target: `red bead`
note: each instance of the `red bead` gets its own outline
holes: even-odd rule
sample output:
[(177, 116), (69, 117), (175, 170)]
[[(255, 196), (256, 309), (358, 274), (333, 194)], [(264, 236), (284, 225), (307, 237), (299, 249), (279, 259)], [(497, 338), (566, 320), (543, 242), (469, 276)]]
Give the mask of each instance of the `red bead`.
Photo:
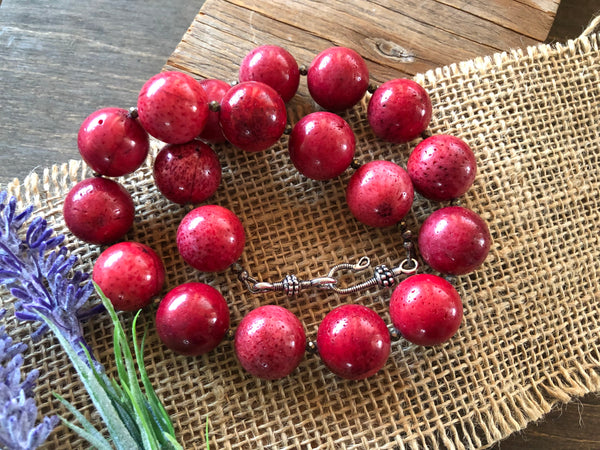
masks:
[(206, 353), (218, 346), (225, 336), (230, 324), (230, 317), (227, 304), (223, 296), (214, 288), (206, 284), (195, 282), (189, 282), (176, 287), (169, 292), (160, 303), (156, 315), (156, 329), (159, 337), (165, 346), (178, 353), (185, 355), (198, 355)]
[[(198, 137), (206, 142), (215, 144), (225, 142), (226, 140), (219, 123), (219, 111), (209, 111), (207, 121), (202, 131)], [(207, 100), (209, 104), (214, 101), (220, 104), (225, 93), (232, 87), (224, 81), (215, 79), (200, 80), (199, 83), (205, 91), (207, 96)]]
[(155, 159), (153, 171), (155, 183), (160, 192), (169, 200), (179, 204), (192, 203), (200, 203), (212, 196), (216, 192), (221, 180), (221, 167), (217, 154), (206, 144), (197, 140), (182, 144), (169, 144), (162, 148)]
[(434, 212), (424, 221), (419, 232), (418, 244), (421, 255), (427, 264), (435, 270), (445, 274), (461, 275), (474, 271), (485, 261), (491, 245), (491, 236), (486, 223), (481, 217), (471, 210), (457, 206), (453, 206), (440, 209)]
[(385, 227), (397, 224), (408, 212), (412, 205), (414, 194), (412, 183), (407, 172), (395, 163), (381, 160), (382, 161), (372, 161), (361, 166), (352, 176), (347, 186), (346, 195), (347, 202), (350, 210), (357, 220), (367, 225), (375, 227)]
[(149, 149), (149, 140), (148, 135), (137, 120), (132, 118), (126, 110), (118, 108), (104, 108), (94, 112), (85, 119), (78, 132), (78, 147), (83, 160), (98, 174), (111, 177), (116, 177), (131, 173), (141, 166), (147, 156)]
[(273, 88), (263, 83), (252, 81), (238, 83), (228, 91), (222, 99), (220, 111), (220, 123), (224, 134), (228, 141), (237, 147), (245, 151), (254, 152), (265, 150), (277, 142), (285, 130), (287, 118), (285, 104), (282, 99)]
[(92, 279), (98, 284), (102, 291), (110, 300), (116, 310), (127, 311), (136, 311), (148, 305), (155, 296), (159, 294), (162, 289), (165, 279), (165, 270), (162, 261), (153, 249), (143, 244), (135, 242), (122, 242), (113, 245), (102, 252), (94, 264)]
[(430, 122), (432, 114), (432, 107), (430, 98), (424, 88), (414, 81), (407, 79), (394, 79), (383, 84), (377, 89), (370, 99), (367, 112), (369, 122), (374, 133), (380, 138), (389, 142), (402, 143), (410, 141), (416, 138), (426, 129)]
[(115, 181), (104, 178), (96, 177), (81, 181), (70, 190), (65, 199), (63, 206), (63, 212), (65, 223), (71, 232), (79, 238), (89, 243), (102, 245), (112, 243), (122, 238), (133, 225), (135, 209), (131, 196), (125, 188)]
[(354, 157), (355, 145), (355, 135), (346, 121), (337, 115), (327, 112), (315, 112), (303, 117), (294, 127), (289, 139), (288, 148), (290, 157), (294, 165), (301, 173), (309, 178), (317, 180), (325, 180), (337, 177), (345, 171), (351, 163)]
[(224, 270), (238, 260), (242, 253), (245, 243), (245, 234), (243, 226), (240, 220), (232, 211), (217, 205), (205, 205), (194, 209), (185, 216), (178, 227), (176, 238), (178, 250), (185, 262), (198, 270), (206, 272), (214, 272)]
[(286, 103), (293, 98), (298, 88), (300, 78), (298, 64), (292, 55), (286, 50), (278, 46), (272, 45), (263, 45), (254, 49), (245, 56), (240, 66), (239, 73), (239, 79), (241, 82), (248, 81), (256, 81), (264, 83), (273, 88), (282, 98)]
[(257, 377), (270, 380), (282, 378), (292, 373), (298, 366), (303, 358), (306, 345), (306, 337), (301, 321), (292, 313), (283, 307), (272, 305), (267, 305), (254, 309), (243, 318), (236, 331), (234, 344), (237, 357), (240, 363), (245, 370)]
[(411, 276), (402, 281), (395, 289), (390, 300), (390, 314), (393, 325), (397, 328), (405, 339), (417, 345), (428, 346), (436, 345), (446, 342), (455, 334), (459, 327), (463, 316), (463, 306), (459, 295), (455, 288), (447, 281), (439, 276), (427, 274), (420, 274)]
[(349, 304), (336, 308), (326, 315), (318, 329), (317, 338), (317, 347), (321, 358), (327, 367), (334, 373), (343, 378), (355, 380), (366, 378), (375, 374), (385, 365), (390, 352), (391, 341), (388, 329), (382, 318), (372, 310), (362, 305)]
[(205, 126), (209, 114), (207, 96), (204, 90), (196, 80), (190, 76), (181, 72), (167, 71), (158, 74), (149, 79), (143, 86), (138, 97), (138, 108), (139, 120), (148, 133), (161, 141), (174, 144), (187, 142), (197, 137)]
[(446, 201), (461, 197), (469, 188), (475, 179), (477, 168), (475, 157), (469, 146), (462, 139), (448, 135), (434, 135), (420, 142), (412, 152), (407, 163), (407, 170), (415, 188), (420, 194), (427, 198), (438, 201)]
[(318, 54), (312, 62), (307, 72), (307, 83), (310, 94), (316, 103), (325, 109), (332, 111), (341, 111), (352, 107), (362, 99), (368, 87), (369, 81), (369, 73), (367, 65), (361, 56), (353, 50), (343, 47), (332, 47)]

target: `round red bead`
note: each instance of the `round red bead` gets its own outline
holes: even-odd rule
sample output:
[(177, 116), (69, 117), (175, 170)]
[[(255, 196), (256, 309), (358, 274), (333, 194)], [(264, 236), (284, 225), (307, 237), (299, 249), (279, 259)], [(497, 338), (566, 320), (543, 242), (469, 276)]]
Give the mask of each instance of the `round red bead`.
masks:
[(395, 163), (389, 161), (377, 160), (363, 165), (353, 174), (348, 184), (346, 192), (347, 203), (351, 212), (360, 222), (373, 227), (385, 227), (397, 224), (410, 210), (414, 197), (413, 185), (407, 172)]
[(451, 338), (459, 328), (463, 315), (463, 306), (459, 295), (455, 288), (447, 281), (439, 276), (427, 274), (420, 274), (411, 276), (402, 281), (395, 289), (390, 300), (390, 315), (393, 325), (399, 330), (403, 337), (414, 344), (426, 346), (437, 345), (445, 342)]
[(306, 336), (301, 322), (295, 315), (285, 308), (274, 305), (266, 305), (255, 309), (244, 317), (237, 328), (234, 342), (236, 355), (243, 368), (251, 374), (260, 378), (273, 380), (285, 377), (295, 370), (300, 363), (304, 355), (306, 344)]
[(300, 79), (298, 64), (292, 55), (286, 50), (281, 47), (273, 45), (263, 45), (254, 49), (245, 56), (240, 66), (239, 73), (239, 79), (241, 82), (248, 81), (258, 81), (266, 84), (273, 88), (282, 98), (286, 103), (293, 98), (298, 88)]
[(430, 98), (424, 88), (414, 81), (407, 79), (395, 79), (382, 84), (374, 93), (369, 102), (367, 112), (368, 119), (372, 129), (378, 137), (389, 142), (402, 143), (410, 141), (417, 137), (426, 129), (430, 122), (432, 114), (432, 107)]
[(147, 132), (163, 142), (175, 144), (187, 142), (197, 137), (205, 126), (209, 112), (206, 92), (195, 79), (185, 73), (173, 71), (167, 71), (158, 74), (149, 79), (143, 86), (138, 97), (138, 112), (140, 121)]
[(234, 263), (242, 254), (245, 243), (245, 234), (243, 226), (239, 218), (229, 209), (216, 205), (205, 205), (194, 209), (185, 216), (179, 225), (176, 236), (176, 241), (179, 252), (184, 260), (190, 265), (198, 270), (206, 272), (214, 272), (224, 270)]
[(280, 95), (272, 88), (261, 82), (250, 81), (240, 83), (232, 87), (225, 95), (222, 100), (219, 114), (221, 128), (227, 140), (240, 149), (250, 152), (256, 152), (264, 150), (276, 143), (285, 131), (287, 116), (285, 105)]
[(476, 159), (471, 149), (464, 141), (457, 137), (448, 135), (434, 135), (420, 142), (411, 153), (407, 163), (407, 170), (415, 188), (420, 194), (427, 198), (438, 201), (446, 201), (460, 197), (467, 191), (474, 181), (477, 170)]
[(445, 274), (461, 275), (474, 271), (483, 263), (487, 256), (491, 245), (491, 236), (486, 223), (479, 215), (468, 209), (457, 206), (452, 206), (440, 209), (432, 213), (423, 223), (419, 232), (418, 244), (421, 255), (427, 264), (433, 269)]
[(309, 114), (301, 119), (294, 127), (290, 136), (288, 147), (290, 157), (294, 165), (301, 173), (309, 178), (317, 180), (325, 180), (337, 177), (345, 171), (353, 160), (355, 148), (355, 136), (347, 122), (336, 114), (322, 111)]
[(185, 355), (198, 355), (206, 353), (212, 350), (223, 340), (229, 327), (230, 317), (227, 304), (223, 296), (214, 288), (206, 284), (197, 282), (190, 282), (178, 286), (171, 290), (160, 303), (156, 315), (156, 328), (158, 336), (167, 347), (176, 352)]
[(169, 144), (162, 148), (156, 157), (153, 169), (155, 183), (160, 192), (169, 200), (179, 204), (192, 203), (200, 203), (212, 196), (219, 186), (221, 179), (221, 166), (217, 154), (206, 144), (197, 140), (182, 144)]
[(165, 270), (162, 261), (153, 249), (144, 244), (136, 242), (121, 242), (111, 246), (101, 253), (94, 265), (92, 278), (98, 284), (102, 291), (111, 302), (116, 310), (127, 311), (135, 311), (148, 305), (154, 296), (158, 295), (162, 289), (165, 279)]
[(350, 304), (336, 308), (327, 314), (318, 328), (317, 337), (317, 347), (321, 358), (327, 367), (334, 373), (343, 378), (355, 380), (366, 378), (375, 374), (384, 366), (390, 352), (391, 341), (389, 331), (383, 319), (371, 309), (361, 305)]
[(113, 243), (123, 237), (132, 226), (134, 219), (135, 207), (130, 194), (123, 186), (113, 180), (98, 177), (94, 177), (80, 182), (73, 187), (66, 196), (63, 206), (63, 212), (65, 224), (74, 235), (87, 242), (101, 245)]
[(365, 94), (369, 83), (369, 73), (367, 65), (361, 56), (353, 50), (343, 47), (333, 47), (320, 52), (312, 62), (307, 72), (307, 85), (311, 96), (315, 102), (325, 109), (332, 111), (340, 111), (350, 108), (359, 102)]
[(77, 141), (80, 154), (85, 162), (98, 174), (111, 177), (117, 177), (131, 173), (141, 166), (147, 156), (149, 149), (149, 140), (148, 135), (137, 119), (132, 118), (126, 110), (119, 108), (104, 108), (94, 112), (86, 118), (79, 129)]

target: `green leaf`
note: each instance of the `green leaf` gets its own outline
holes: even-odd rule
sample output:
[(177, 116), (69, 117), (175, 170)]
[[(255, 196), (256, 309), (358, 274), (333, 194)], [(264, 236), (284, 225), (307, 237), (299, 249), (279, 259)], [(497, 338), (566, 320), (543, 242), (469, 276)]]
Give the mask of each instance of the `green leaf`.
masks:
[(207, 415), (206, 421), (205, 434), (205, 438), (206, 446), (207, 450), (210, 450), (209, 435), (209, 419)]
[[(175, 437), (175, 431), (169, 416), (162, 403), (158, 398), (150, 381), (146, 371), (143, 359), (143, 354), (145, 341), (147, 334), (147, 328), (146, 328), (143, 335), (141, 345), (138, 346), (137, 336), (134, 332), (132, 339), (137, 363), (140, 373), (140, 377), (145, 388), (149, 403), (148, 407), (155, 416), (154, 416), (157, 420), (161, 435), (166, 431), (166, 432)], [(135, 331), (140, 312), (138, 312), (134, 318), (132, 327)]]
[[(124, 330), (110, 301), (102, 292), (98, 285), (93, 283), (114, 324), (114, 336), (113, 340), (118, 363), (119, 378), (121, 383), (122, 392), (128, 399), (128, 403), (135, 412), (133, 416), (140, 429), (145, 448), (150, 449), (161, 448), (175, 440), (174, 428), (167, 412), (158, 398), (146, 372), (143, 357), (143, 351), (147, 330), (146, 330), (142, 339), (142, 346), (138, 345), (136, 329), (140, 311), (135, 316), (132, 325), (132, 338), (135, 356), (135, 362)], [(136, 369), (135, 364), (136, 362), (145, 391), (145, 393), (141, 389)], [(165, 432), (170, 435), (173, 439), (164, 440)]]
[[(183, 449), (176, 439), (173, 425), (163, 405), (156, 394), (145, 369), (143, 358), (143, 351), (147, 330), (146, 329), (140, 346), (135, 332), (140, 311), (134, 318), (132, 328), (132, 337), (135, 355), (134, 359), (126, 334), (110, 301), (102, 292), (96, 283), (93, 283), (111, 318), (114, 327), (113, 342), (117, 379), (110, 379), (105, 373), (97, 371), (87, 346), (80, 344), (87, 358), (87, 364), (77, 353), (73, 343), (60, 333), (60, 329), (46, 317), (41, 316), (56, 336), (78, 373), (92, 401), (105, 423), (114, 445), (119, 450), (131, 450), (141, 448), (148, 450), (159, 450), (167, 448)], [(110, 443), (101, 435), (83, 415), (61, 397), (56, 396), (75, 416), (82, 426), (63, 420), (65, 424), (93, 445), (103, 450), (110, 447)], [(138, 378), (138, 369), (142, 380), (143, 391)]]
[(101, 291), (97, 285), (95, 285), (103, 303), (109, 313), (114, 325), (114, 336), (113, 340), (116, 360), (121, 386), (128, 398), (128, 403), (133, 408), (134, 412), (133, 416), (141, 433), (142, 442), (145, 449), (159, 450), (159, 447), (151, 421), (145, 406), (146, 402), (144, 395), (141, 391), (133, 358), (124, 330), (110, 301)]
[(115, 446), (119, 449), (130, 450), (139, 448), (138, 444), (133, 438), (121, 419), (113, 405), (111, 399), (97, 378), (106, 377), (104, 374), (99, 374), (95, 371), (79, 357), (72, 345), (61, 333), (57, 326), (40, 312), (40, 316), (52, 331), (69, 357), (98, 412), (104, 420)]
[(83, 428), (79, 427), (71, 422), (68, 421), (62, 417), (59, 418), (63, 423), (99, 450), (112, 450), (110, 443), (105, 438), (87, 419), (84, 415), (80, 413), (77, 409), (61, 396), (56, 393), (52, 393), (75, 417), (82, 424)]

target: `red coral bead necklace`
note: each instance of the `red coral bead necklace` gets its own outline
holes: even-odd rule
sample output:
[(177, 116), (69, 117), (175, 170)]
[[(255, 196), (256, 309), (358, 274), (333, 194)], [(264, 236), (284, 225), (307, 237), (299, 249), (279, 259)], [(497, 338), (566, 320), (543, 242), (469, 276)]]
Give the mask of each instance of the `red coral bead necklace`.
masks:
[[(399, 335), (418, 345), (438, 345), (450, 339), (461, 325), (463, 306), (455, 287), (440, 275), (416, 274), (418, 267), (412, 233), (402, 221), (412, 206), (415, 192), (437, 201), (453, 200), (465, 193), (474, 181), (476, 170), (475, 156), (467, 144), (456, 136), (440, 135), (424, 138), (410, 155), (406, 170), (391, 161), (370, 161), (360, 166), (355, 158), (355, 137), (349, 124), (336, 113), (353, 107), (370, 91), (367, 116), (374, 134), (386, 142), (405, 143), (420, 137), (429, 125), (433, 109), (427, 92), (413, 80), (397, 79), (369, 89), (367, 64), (354, 50), (336, 46), (319, 53), (308, 68), (299, 67), (293, 57), (281, 47), (266, 44), (251, 51), (241, 62), (238, 82), (232, 86), (220, 80), (197, 80), (181, 72), (163, 72), (152, 77), (140, 90), (138, 105), (126, 114), (116, 107), (97, 111), (85, 120), (77, 139), (82, 157), (99, 176), (76, 185), (68, 195), (64, 207), (65, 223), (78, 238), (97, 244), (110, 244), (121, 238), (133, 223), (131, 199), (115, 181), (104, 178), (124, 175), (138, 168), (148, 151), (148, 134), (166, 143), (155, 158), (153, 172), (156, 187), (168, 200), (181, 204), (199, 204), (210, 198), (220, 185), (221, 169), (216, 152), (208, 145), (227, 141), (245, 152), (260, 152), (276, 143), (287, 130), (289, 159), (304, 176), (320, 181), (335, 178), (351, 167), (355, 170), (345, 190), (348, 206), (355, 219), (371, 227), (401, 226), (406, 257), (396, 267), (376, 266), (370, 279), (349, 287), (340, 287), (339, 272), (363, 272), (371, 266), (367, 256), (354, 263), (337, 264), (324, 276), (304, 281), (291, 274), (277, 282), (259, 281), (237, 263), (246, 244), (243, 224), (233, 212), (221, 206), (208, 204), (192, 209), (179, 224), (175, 241), (184, 261), (199, 271), (214, 272), (232, 268), (251, 293), (281, 291), (291, 296), (308, 289), (330, 290), (340, 295), (353, 294), (373, 287), (394, 288), (390, 302), (391, 331), (376, 311), (362, 305), (347, 304), (330, 311), (319, 324), (316, 340), (307, 342), (302, 322), (288, 309), (273, 305), (261, 306), (246, 314), (233, 333), (226, 301), (216, 288), (194, 281), (173, 288), (160, 302), (156, 316), (156, 330), (162, 342), (175, 352), (193, 356), (213, 350), (229, 333), (240, 365), (252, 375), (269, 380), (287, 376), (297, 368), (307, 350), (318, 354), (330, 371), (346, 379), (362, 379), (376, 374), (388, 360), (392, 339)], [(417, 240), (422, 259), (433, 269), (445, 275), (461, 275), (477, 269), (484, 262), (492, 242), (488, 228), (479, 215), (454, 203), (431, 214), (421, 228)], [(124, 255), (125, 264), (95, 264), (94, 280), (112, 280), (108, 290), (119, 294), (117, 305), (146, 305), (157, 292), (156, 281), (146, 290), (117, 283), (109, 271), (149, 265), (128, 263), (134, 257)], [(288, 128), (285, 103), (297, 93), (300, 75), (306, 75), (310, 95), (325, 111), (312, 112)], [(126, 205), (124, 218), (109, 209), (112, 205)], [(90, 226), (97, 219), (101, 227)], [(126, 300), (135, 295), (135, 302)]]

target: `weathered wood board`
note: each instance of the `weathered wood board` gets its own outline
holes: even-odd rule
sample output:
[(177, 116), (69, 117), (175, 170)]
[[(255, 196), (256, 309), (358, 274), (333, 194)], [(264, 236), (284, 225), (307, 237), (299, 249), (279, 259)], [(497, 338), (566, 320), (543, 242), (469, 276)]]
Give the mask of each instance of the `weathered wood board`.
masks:
[(207, 0), (183, 39), (167, 63), (166, 68), (188, 71), (200, 77), (230, 80), (236, 77), (239, 63), (245, 54), (256, 45), (267, 44), (281, 45), (292, 53), (301, 64), (308, 64), (319, 51), (334, 45), (347, 46), (356, 50), (368, 61), (373, 81), (380, 82), (401, 75), (410, 75), (448, 64), (515, 48), (521, 48), (547, 39), (560, 0), (408, 0), (400, 2), (391, 0), (353, 1), (226, 0)]

